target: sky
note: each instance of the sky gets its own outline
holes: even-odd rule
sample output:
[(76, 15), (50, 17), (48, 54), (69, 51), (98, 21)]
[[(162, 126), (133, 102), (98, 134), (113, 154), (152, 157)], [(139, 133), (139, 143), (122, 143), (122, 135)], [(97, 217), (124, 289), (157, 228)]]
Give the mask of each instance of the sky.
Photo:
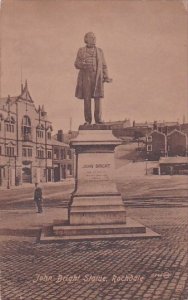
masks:
[(83, 101), (74, 97), (78, 71), (74, 68), (74, 63), (78, 49), (84, 45), (83, 38), (86, 32), (92, 31), (96, 34), (97, 46), (103, 49), (110, 76), (114, 82), (105, 84), (105, 96), (103, 100), (103, 117), (104, 121), (129, 119), (132, 121), (141, 122), (158, 120), (175, 121), (182, 121), (184, 114), (188, 123), (188, 12), (186, 8), (186, 1), (176, 0), (58, 0), (3, 0), (1, 8), (1, 97), (19, 95), (21, 82), (27, 80), (30, 93), (36, 106), (44, 104), (46, 110), (55, 130), (59, 129), (68, 130), (70, 126), (70, 118), (72, 118), (72, 129), (77, 130), (78, 126), (84, 123), (83, 110)]

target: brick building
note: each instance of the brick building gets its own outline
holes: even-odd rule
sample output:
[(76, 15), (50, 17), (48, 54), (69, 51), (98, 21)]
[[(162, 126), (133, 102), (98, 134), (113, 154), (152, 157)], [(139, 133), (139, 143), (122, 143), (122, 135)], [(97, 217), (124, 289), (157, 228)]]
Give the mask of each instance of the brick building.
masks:
[(167, 135), (167, 138), (168, 156), (184, 156), (186, 155), (187, 147), (187, 135), (184, 133), (180, 131), (175, 129)]
[(159, 160), (159, 174), (162, 175), (188, 175), (188, 157), (183, 157), (180, 156), (176, 157), (164, 157)]
[(124, 119), (123, 121), (119, 120), (120, 121), (111, 121), (105, 122), (105, 125), (108, 125), (110, 129), (121, 129), (125, 128), (130, 127), (131, 123), (130, 125), (130, 120), (128, 119)]
[(150, 134), (146, 137), (146, 150), (147, 156), (149, 159), (153, 159), (157, 160), (161, 157), (166, 156), (186, 156), (188, 151), (188, 139), (186, 134), (179, 130), (175, 129), (170, 132), (170, 133), (166, 134), (155, 130)]
[(154, 121), (153, 125), (153, 129), (163, 133), (166, 134), (167, 134), (176, 129), (177, 130), (181, 130), (181, 124), (180, 126), (179, 122), (164, 122), (166, 121), (160, 122)]
[(64, 143), (64, 135), (62, 130), (58, 130), (58, 134), (53, 137), (52, 138), (52, 146), (53, 152), (52, 156), (53, 162), (52, 161), (54, 173), (54, 181), (61, 181), (68, 178), (72, 178), (74, 175), (74, 149), (71, 149), (68, 144)]
[(167, 138), (165, 134), (156, 130), (155, 130), (152, 132), (146, 138), (146, 147), (147, 157), (150, 159), (158, 160), (161, 156), (165, 156), (167, 153)]
[(188, 123), (185, 123), (181, 124), (181, 131), (184, 132), (188, 137)]
[[(53, 145), (51, 137), (52, 131), (52, 124), (48, 119), (47, 113), (45, 111), (43, 106), (36, 108), (33, 100), (29, 92), (27, 82), (25, 82), (25, 86), (21, 85), (21, 92), (19, 96), (15, 97), (8, 97), (0, 99), (0, 185), (8, 188), (12, 186), (27, 183), (43, 182), (54, 181), (53, 149)], [(67, 148), (68, 146), (63, 144), (62, 147)]]

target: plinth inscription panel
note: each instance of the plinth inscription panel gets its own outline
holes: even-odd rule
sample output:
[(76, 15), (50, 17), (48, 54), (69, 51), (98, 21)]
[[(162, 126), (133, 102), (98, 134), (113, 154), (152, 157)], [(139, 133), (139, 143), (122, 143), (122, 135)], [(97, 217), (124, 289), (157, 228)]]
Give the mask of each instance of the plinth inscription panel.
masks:
[(117, 191), (115, 187), (114, 180), (114, 153), (81, 153), (78, 157), (78, 191), (81, 193), (85, 191), (86, 193), (90, 192), (99, 193), (105, 192), (106, 193), (113, 192)]

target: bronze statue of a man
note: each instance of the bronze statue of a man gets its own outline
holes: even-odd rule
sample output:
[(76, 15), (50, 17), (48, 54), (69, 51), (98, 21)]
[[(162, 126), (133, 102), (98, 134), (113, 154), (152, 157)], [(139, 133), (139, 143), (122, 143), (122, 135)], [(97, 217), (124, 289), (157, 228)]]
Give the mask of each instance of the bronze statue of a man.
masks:
[(104, 96), (104, 82), (110, 82), (113, 80), (108, 77), (108, 72), (107, 67), (102, 49), (96, 47), (96, 39), (94, 33), (89, 32), (85, 34), (84, 41), (86, 44), (86, 46), (79, 49), (76, 57), (75, 66), (79, 71), (77, 82), (76, 91), (75, 96), (80, 99), (84, 99), (84, 108), (85, 124), (91, 124), (92, 120), (91, 104), (91, 100), (93, 97), (95, 105), (94, 116), (96, 124), (102, 124), (102, 115), (101, 100)]

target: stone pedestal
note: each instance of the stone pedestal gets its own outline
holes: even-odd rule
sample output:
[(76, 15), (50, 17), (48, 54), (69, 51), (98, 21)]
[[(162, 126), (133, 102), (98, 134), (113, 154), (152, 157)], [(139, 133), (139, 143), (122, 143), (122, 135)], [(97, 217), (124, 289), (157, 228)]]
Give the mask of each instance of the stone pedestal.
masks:
[(70, 208), (70, 225), (80, 225), (113, 224), (126, 224), (126, 212), (120, 195), (117, 191), (114, 179), (114, 148), (121, 143), (120, 141), (113, 136), (111, 130), (80, 130), (78, 137), (70, 143), (75, 148), (76, 156), (76, 186), (72, 198), (72, 204)]
[(68, 213), (68, 224), (60, 226), (53, 226), (53, 236), (47, 236), (43, 233), (40, 240), (44, 242), (67, 240), (123, 238), (148, 237), (158, 237), (160, 236), (141, 224), (131, 219), (126, 217), (126, 210), (122, 200), (121, 194), (117, 190), (114, 178), (115, 169), (114, 166), (114, 151), (115, 147), (121, 144), (121, 141), (114, 137), (111, 130), (107, 129), (104, 125), (95, 127), (91, 126), (80, 128), (78, 136), (71, 141), (71, 147), (75, 148), (76, 158), (76, 168), (75, 189), (72, 195)]

